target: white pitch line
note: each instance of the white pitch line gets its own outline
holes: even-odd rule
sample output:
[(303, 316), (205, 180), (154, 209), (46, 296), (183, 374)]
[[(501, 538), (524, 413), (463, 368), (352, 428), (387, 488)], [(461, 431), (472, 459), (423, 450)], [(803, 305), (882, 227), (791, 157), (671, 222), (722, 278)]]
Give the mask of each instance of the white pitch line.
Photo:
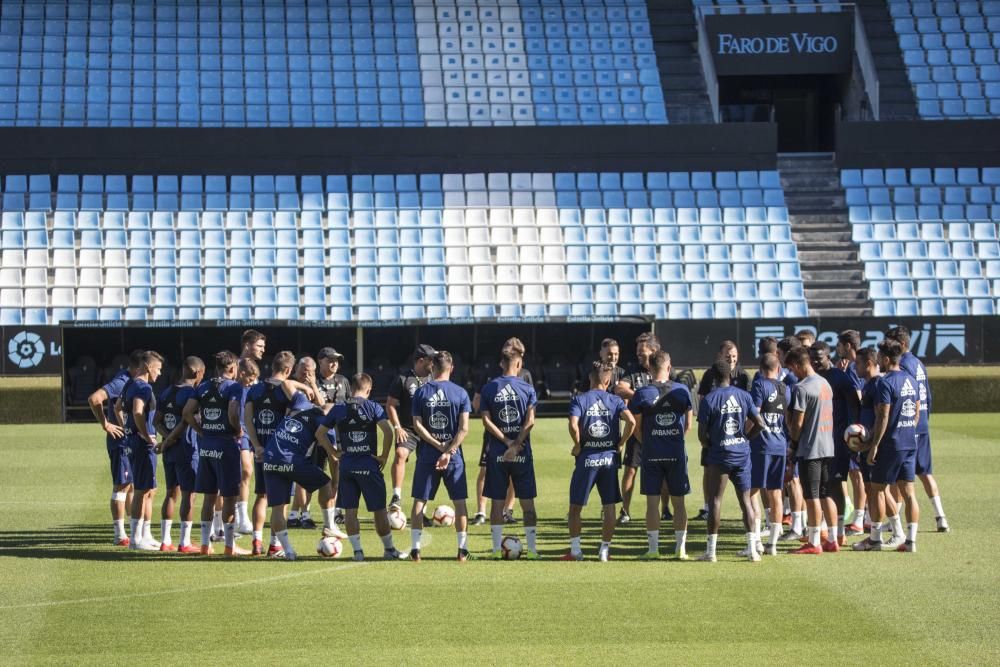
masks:
[(128, 599), (151, 597), (162, 595), (183, 594), (210, 590), (230, 588), (267, 583), (300, 577), (312, 574), (336, 572), (359, 566), (367, 565), (365, 562), (354, 562), (338, 566), (319, 568), (298, 572), (294, 572), (270, 577), (204, 586), (191, 587), (118, 595), (93, 597), (70, 600), (51, 601), (5, 606), (0, 606), (0, 611), (18, 609), (33, 608), (116, 601)]
[(76, 501), (44, 500), (33, 500), (29, 501), (25, 500), (0, 500), (0, 505), (71, 505), (75, 506), (90, 505), (96, 505), (90, 502)]

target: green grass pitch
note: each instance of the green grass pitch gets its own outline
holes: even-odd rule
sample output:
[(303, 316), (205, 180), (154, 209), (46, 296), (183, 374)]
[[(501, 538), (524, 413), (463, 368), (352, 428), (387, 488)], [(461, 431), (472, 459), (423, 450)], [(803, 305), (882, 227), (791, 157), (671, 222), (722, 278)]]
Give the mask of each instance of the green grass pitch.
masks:
[[(641, 518), (615, 536), (612, 563), (596, 563), (599, 510), (596, 495), (585, 512), (585, 563), (555, 562), (567, 547), (565, 518), (571, 461), (564, 420), (541, 420), (533, 434), (539, 489), (541, 562), (454, 562), (454, 530), (441, 528), (425, 531), (425, 563), (327, 560), (313, 556), (318, 531), (291, 531), (302, 560), (295, 563), (135, 553), (112, 547), (108, 505), (110, 486), (102, 434), (95, 425), (3, 426), (0, 435), (0, 664), (337, 664), (732, 664), (817, 662), (821, 664), (996, 664), (1000, 659), (1000, 568), (997, 564), (1000, 454), (996, 441), (996, 415), (938, 415), (933, 419), (935, 466), (953, 533), (936, 535), (931, 507), (921, 489), (922, 520), (918, 554), (845, 553), (812, 557), (778, 556), (754, 565), (735, 558), (744, 534), (731, 488), (727, 494), (718, 564), (636, 561), (646, 546)], [(484, 526), (470, 529), (470, 548), (482, 557), (489, 551), (489, 529)], [(688, 550), (696, 557), (704, 547), (704, 523), (691, 522)], [(361, 524), (369, 558), (382, 551), (369, 521)], [(475, 425), (465, 457), (475, 464), (481, 430)], [(409, 548), (409, 531), (395, 533), (398, 548)], [(700, 488), (701, 471), (695, 462), (690, 468), (694, 488)], [(672, 549), (672, 532), (665, 529), (662, 549)], [(153, 514), (156, 535), (160, 496)]]

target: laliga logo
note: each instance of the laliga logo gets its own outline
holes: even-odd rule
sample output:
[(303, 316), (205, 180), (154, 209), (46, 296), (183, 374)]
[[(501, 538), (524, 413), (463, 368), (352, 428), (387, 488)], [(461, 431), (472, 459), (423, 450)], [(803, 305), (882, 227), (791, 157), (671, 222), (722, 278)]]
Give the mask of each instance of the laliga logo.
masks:
[(268, 409), (265, 409), (258, 413), (258, 418), (262, 425), (269, 425), (275, 422), (275, 416), (274, 412)]
[(222, 414), (222, 410), (219, 408), (206, 408), (203, 413), (204, 418), (210, 421), (214, 421), (220, 418)]
[(448, 417), (444, 413), (436, 412), (430, 416), (429, 422), (432, 428), (437, 429), (444, 429), (448, 427), (449, 423)]
[(45, 354), (45, 347), (40, 337), (35, 332), (21, 331), (11, 338), (8, 345), (8, 357), (19, 369), (31, 368), (40, 364)]
[(602, 438), (608, 436), (610, 432), (610, 428), (608, 424), (602, 421), (594, 421), (588, 429), (591, 436), (595, 438)]
[(658, 425), (665, 427), (671, 426), (675, 424), (677, 419), (675, 413), (671, 412), (661, 413), (656, 415), (655, 420)]

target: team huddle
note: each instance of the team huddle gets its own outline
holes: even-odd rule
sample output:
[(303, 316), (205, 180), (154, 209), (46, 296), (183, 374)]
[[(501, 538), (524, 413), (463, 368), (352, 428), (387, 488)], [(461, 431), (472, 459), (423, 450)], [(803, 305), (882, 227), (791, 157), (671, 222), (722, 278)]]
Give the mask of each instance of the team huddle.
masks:
[[(127, 368), (90, 396), (90, 407), (105, 432), (113, 482), (111, 508), (116, 544), (131, 549), (209, 555), (220, 540), (227, 556), (260, 555), (295, 560), (288, 526), (315, 526), (307, 509), (315, 492), (324, 517), (319, 553), (336, 556), (347, 539), (357, 560), (364, 560), (358, 514), (362, 498), (382, 542), (384, 559), (420, 561), (426, 507), (442, 485), (453, 506), (435, 509), (434, 522), (455, 525), (458, 561), (468, 560), (468, 488), (463, 447), (474, 411), (484, 426), (474, 523), (485, 523), (486, 498), (490, 500), (491, 558), (538, 558), (536, 490), (531, 438), (538, 398), (524, 366), (525, 346), (517, 337), (506, 340), (500, 351), (500, 373), (472, 396), (452, 380), (453, 356), (424, 344), (416, 347), (412, 369), (394, 380), (385, 406), (371, 400), (372, 378), (361, 372), (348, 379), (336, 373), (344, 356), (326, 347), (313, 359), (283, 351), (274, 355), (267, 378), (260, 372), (267, 339), (251, 329), (242, 336), (241, 354), (217, 352), (210, 370), (198, 356), (185, 358), (178, 382), (155, 396), (152, 386), (163, 371), (163, 356), (152, 350), (133, 351)], [(932, 502), (939, 532), (949, 530), (932, 470), (929, 432), (930, 392), (925, 366), (909, 351), (910, 331), (896, 326), (876, 347), (861, 348), (858, 331), (841, 332), (835, 350), (806, 331), (780, 341), (768, 337), (758, 342), (759, 369), (753, 380), (739, 365), (736, 344), (726, 340), (694, 395), (671, 368), (671, 359), (654, 334), (644, 333), (636, 341), (637, 365), (628, 371), (618, 367), (619, 343), (605, 338), (587, 379), (570, 400), (568, 426), (574, 465), (569, 484), (569, 550), (561, 560), (582, 560), (582, 510), (596, 486), (603, 517), (598, 560), (609, 561), (615, 528), (628, 523), (636, 478), (646, 501), (647, 560), (660, 558), (660, 523), (673, 522), (675, 559), (687, 560), (687, 496), (691, 493), (685, 437), (696, 421), (701, 451), (703, 506), (695, 519), (707, 522), (707, 548), (697, 560), (715, 562), (723, 493), (732, 481), (746, 531), (746, 548), (740, 555), (752, 561), (778, 554), (779, 542), (793, 542), (795, 555), (838, 552), (849, 536), (868, 534), (852, 549), (915, 551), (920, 511), (913, 482), (919, 477)], [(401, 501), (407, 461), (414, 454), (409, 553), (396, 549), (392, 532), (408, 525)], [(151, 535), (152, 508), (161, 454), (167, 491), (161, 510), (161, 540)], [(525, 544), (503, 537), (516, 498), (522, 506)], [(192, 544), (196, 496), (201, 496), (200, 544)], [(389, 502), (383, 471), (393, 456)], [(180, 544), (173, 545), (172, 525), (179, 512)], [(849, 482), (856, 510), (845, 518)], [(237, 545), (239, 535), (252, 535), (251, 550)], [(262, 543), (269, 508), (271, 544)]]

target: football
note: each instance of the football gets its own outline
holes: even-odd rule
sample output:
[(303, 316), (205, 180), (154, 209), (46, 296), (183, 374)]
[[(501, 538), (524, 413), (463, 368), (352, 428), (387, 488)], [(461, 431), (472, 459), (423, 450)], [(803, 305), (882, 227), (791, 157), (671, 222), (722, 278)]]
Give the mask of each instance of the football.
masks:
[(445, 527), (453, 525), (455, 518), (455, 514), (452, 507), (445, 505), (439, 505), (434, 511), (432, 519), (435, 526), (441, 526)]
[(501, 552), (504, 560), (516, 560), (520, 558), (523, 550), (521, 541), (517, 537), (511, 536), (504, 536), (501, 542)]
[(852, 424), (845, 429), (844, 438), (845, 442), (850, 450), (854, 452), (860, 452), (868, 449), (868, 432), (864, 425), (860, 424)]
[(342, 552), (343, 547), (341, 542), (338, 538), (332, 537), (324, 537), (317, 544), (316, 550), (319, 555), (326, 558), (337, 558)]
[(399, 508), (388, 512), (388, 521), (389, 525), (392, 530), (402, 530), (406, 528), (407, 524), (407, 520), (405, 515)]

